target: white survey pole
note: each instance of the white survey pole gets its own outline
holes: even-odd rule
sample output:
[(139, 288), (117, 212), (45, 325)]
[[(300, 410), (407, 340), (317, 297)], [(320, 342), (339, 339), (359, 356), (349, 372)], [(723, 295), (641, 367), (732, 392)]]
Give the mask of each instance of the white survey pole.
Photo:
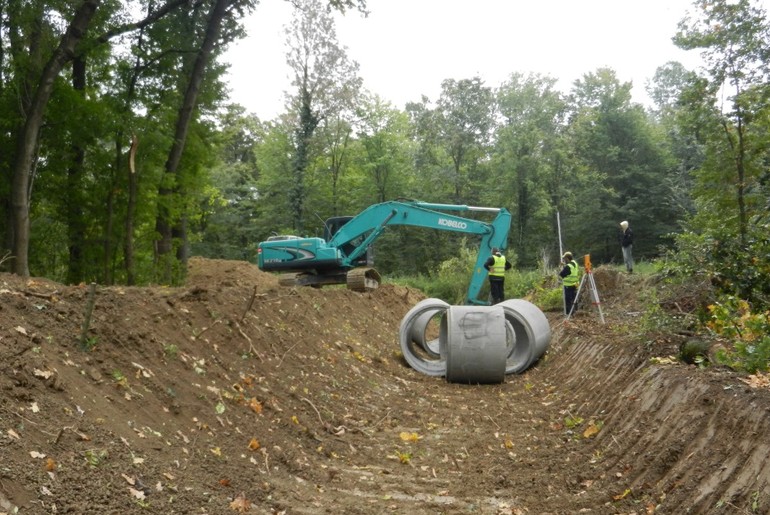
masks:
[[(558, 210), (556, 213), (557, 229), (559, 241), (559, 254), (558, 261), (561, 265), (563, 253), (561, 232), (560, 221), (560, 215)], [(563, 305), (563, 309), (566, 314), (567, 311), (566, 300), (566, 296), (562, 287), (563, 293), (562, 292)]]

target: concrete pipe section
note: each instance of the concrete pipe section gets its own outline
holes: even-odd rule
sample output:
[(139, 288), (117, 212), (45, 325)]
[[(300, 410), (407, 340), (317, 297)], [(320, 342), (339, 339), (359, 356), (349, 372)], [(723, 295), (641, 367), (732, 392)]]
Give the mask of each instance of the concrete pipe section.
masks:
[(504, 381), (507, 350), (507, 334), (504, 313), (501, 306), (450, 306), (442, 319), (439, 341), (442, 349), (446, 341), (446, 378), (448, 382), (475, 384), (499, 383)]
[[(440, 326), (441, 320), (448, 306), (442, 302), (443, 305), (438, 307), (434, 310), (427, 310), (420, 314), (414, 321), (412, 325), (410, 335), (413, 342), (419, 345), (421, 349), (425, 352), (432, 358), (436, 358), (440, 357), (440, 344), (438, 335), (435, 329)], [(429, 338), (427, 333), (429, 326), (436, 334), (436, 338)], [(431, 321), (436, 321), (435, 327), (431, 327)]]
[[(400, 331), (400, 346), (405, 359), (414, 369), (431, 376), (445, 376), (450, 382), (481, 383), (503, 382), (505, 374), (521, 373), (537, 361), (546, 351), (551, 339), (550, 327), (544, 314), (533, 303), (520, 299), (512, 299), (493, 306), (451, 306), (442, 300), (433, 298), (421, 301), (410, 310), (402, 320)], [(428, 339), (427, 333), (430, 323), (440, 318), (439, 338)]]
[(443, 313), (449, 308), (449, 304), (439, 299), (429, 298), (421, 301), (408, 311), (402, 320), (399, 333), (401, 350), (404, 357), (411, 367), (418, 371), (431, 376), (446, 376), (446, 362), (445, 353), (442, 357), (441, 346), (441, 341), (435, 350), (425, 342), (425, 334), (428, 324), (435, 315)]
[(514, 334), (513, 338), (509, 338), (508, 342), (513, 344), (508, 349), (506, 364), (506, 374), (520, 373), (526, 370), (536, 362), (546, 351), (550, 343), (551, 335), (550, 326), (546, 317), (542, 311), (533, 304), (523, 299), (511, 299), (498, 304), (504, 310), (505, 318)]

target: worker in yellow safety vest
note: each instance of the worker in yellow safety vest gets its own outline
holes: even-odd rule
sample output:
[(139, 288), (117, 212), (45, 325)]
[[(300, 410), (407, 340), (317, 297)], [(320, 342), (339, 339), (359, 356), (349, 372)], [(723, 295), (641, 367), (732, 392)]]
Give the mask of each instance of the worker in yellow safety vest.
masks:
[(562, 259), (565, 265), (558, 275), (562, 278), (564, 297), (564, 303), (565, 315), (568, 316), (576, 311), (578, 306), (576, 301), (577, 291), (579, 280), (579, 268), (578, 264), (573, 258), (572, 253), (568, 251), (563, 254)]
[(486, 261), (483, 266), (488, 272), (490, 286), (491, 300), (491, 304), (496, 304), (504, 301), (504, 287), (505, 271), (509, 270), (512, 266), (498, 248), (492, 248), (492, 255)]

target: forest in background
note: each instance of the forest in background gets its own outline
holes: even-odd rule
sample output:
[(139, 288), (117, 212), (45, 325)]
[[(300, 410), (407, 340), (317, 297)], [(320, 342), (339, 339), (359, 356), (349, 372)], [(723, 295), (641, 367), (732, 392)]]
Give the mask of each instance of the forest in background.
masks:
[[(770, 230), (770, 31), (766, 12), (752, 0), (695, 1), (693, 16), (682, 20), (673, 40), (680, 48), (701, 53), (705, 66), (692, 71), (675, 62), (662, 63), (647, 86), (653, 107), (632, 102), (632, 84), (619, 81), (611, 68), (589, 70), (566, 92), (558, 91), (555, 77), (512, 71), (503, 84), (485, 84), (480, 77), (444, 80), (439, 98), (420, 97), (401, 108), (383, 101), (357, 76), (358, 66), (337, 41), (332, 10), (366, 10), (365, 0), (294, 0), (295, 15), (286, 32), (286, 58), (295, 76), (281, 116), (263, 121), (228, 101), (223, 54), (228, 45), (244, 35), (244, 15), (259, 7), (255, 0), (170, 0), (166, 3), (81, 1), (67, 2), (0, 0), (0, 267), (23, 276), (41, 276), (72, 284), (179, 284), (189, 255), (255, 261), (257, 244), (273, 234), (321, 235), (324, 218), (358, 213), (372, 204), (402, 197), (438, 203), (507, 208), (514, 215), (507, 252), (518, 267), (551, 269), (559, 262), (559, 240), (576, 255), (590, 254), (594, 264), (620, 262), (619, 221), (628, 220), (635, 234), (635, 258), (658, 261), (667, 272), (710, 282), (732, 300), (719, 305), (729, 313), (746, 311), (765, 318), (770, 301)], [(399, 227), (376, 241), (377, 268), (386, 275), (428, 274), (476, 243), (449, 233)]]

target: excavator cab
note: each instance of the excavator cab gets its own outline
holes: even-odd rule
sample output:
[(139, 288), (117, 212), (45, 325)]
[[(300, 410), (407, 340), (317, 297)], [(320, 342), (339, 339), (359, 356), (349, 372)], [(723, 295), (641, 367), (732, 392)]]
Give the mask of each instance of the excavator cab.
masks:
[[(354, 218), (353, 216), (338, 216), (327, 219), (324, 224), (324, 238), (326, 242), (329, 242), (335, 234), (339, 231), (341, 227)], [(366, 266), (371, 267), (374, 263), (374, 254), (371, 245), (363, 255), (352, 263), (356, 266)], [(346, 256), (350, 255), (365, 239), (366, 235), (362, 235), (339, 247)]]

